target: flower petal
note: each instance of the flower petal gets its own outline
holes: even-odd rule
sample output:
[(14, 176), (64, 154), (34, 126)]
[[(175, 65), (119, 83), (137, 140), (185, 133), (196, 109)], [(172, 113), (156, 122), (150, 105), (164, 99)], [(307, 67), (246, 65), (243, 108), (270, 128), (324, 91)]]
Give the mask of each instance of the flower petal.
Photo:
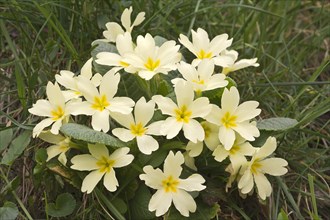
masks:
[(96, 111), (96, 110), (92, 108), (90, 103), (86, 101), (82, 101), (84, 102), (74, 102), (66, 105), (66, 111), (70, 112), (71, 115), (93, 115)]
[(258, 109), (259, 102), (255, 101), (246, 101), (239, 105), (235, 113), (235, 114), (237, 117), (236, 121), (239, 122), (241, 122), (252, 119), (259, 115), (261, 113), (261, 109)]
[(192, 85), (183, 81), (178, 81), (174, 89), (176, 96), (178, 106), (181, 107), (185, 105), (187, 108), (193, 102), (194, 96), (194, 91)]
[(151, 136), (147, 135), (142, 135), (144, 136), (137, 136), (137, 145), (140, 151), (144, 154), (150, 155), (151, 153), (159, 148), (159, 145), (157, 141)]
[(134, 105), (135, 104), (133, 100), (127, 97), (114, 97), (110, 102), (110, 106), (107, 107), (108, 110), (112, 112), (115, 112), (123, 114), (127, 114), (131, 113), (133, 109), (132, 108)]
[(203, 149), (203, 142), (201, 141), (197, 141), (197, 143), (193, 143), (192, 141), (189, 141), (186, 147), (186, 152), (187, 150), (190, 157), (195, 157), (200, 155)]
[(75, 156), (71, 159), (71, 163), (74, 164), (69, 168), (81, 171), (87, 171), (94, 170), (99, 168), (96, 163), (97, 163), (97, 159), (92, 156), (93, 155), (88, 154), (84, 154)]
[(44, 128), (49, 126), (50, 125), (54, 122), (51, 118), (47, 118), (43, 120), (38, 123), (33, 129), (33, 137), (35, 137), (39, 135), (43, 130)]
[(57, 145), (53, 145), (51, 146), (46, 149), (47, 153), (48, 156), (46, 161), (48, 161), (55, 157), (61, 153), (62, 153), (61, 146)]
[(109, 158), (110, 160), (114, 160), (115, 162), (113, 166), (114, 167), (116, 168), (121, 167), (127, 166), (129, 164), (133, 161), (134, 157), (133, 155), (127, 153), (131, 150), (127, 147), (123, 147), (118, 149), (117, 149), (111, 154)]
[(184, 122), (179, 122), (173, 117), (168, 117), (163, 123), (160, 131), (162, 135), (166, 135), (167, 140), (168, 139), (171, 139), (177, 135), (180, 131), (182, 129), (183, 123)]
[(92, 65), (93, 57), (89, 58), (91, 59), (88, 59), (81, 69), (80, 74), (88, 79), (90, 79), (92, 76)]
[(259, 163), (261, 166), (261, 168), (260, 169), (265, 173), (275, 176), (280, 176), (285, 174), (288, 172), (287, 168), (284, 167), (288, 165), (288, 162), (285, 160), (281, 158), (269, 158), (259, 162)]
[(150, 121), (153, 116), (154, 112), (155, 104), (152, 100), (148, 102), (147, 103), (144, 97), (141, 97), (136, 103), (134, 111), (135, 120), (136, 124), (140, 123), (144, 126)]
[(259, 149), (255, 155), (255, 158), (264, 158), (270, 155), (275, 151), (277, 147), (276, 138), (272, 137), (269, 137), (261, 148)]
[(123, 114), (115, 112), (112, 112), (111, 115), (111, 117), (117, 121), (118, 123), (127, 128), (130, 129), (131, 124), (135, 124), (135, 121), (132, 114)]
[(225, 89), (222, 96), (221, 101), (221, 108), (224, 112), (228, 112), (232, 114), (234, 113), (239, 104), (239, 98), (240, 100), (239, 93), (236, 87), (232, 86), (229, 91), (226, 87)]
[(30, 112), (30, 113), (35, 115), (48, 117), (52, 117), (51, 111), (53, 110), (51, 103), (47, 100), (38, 100), (34, 105), (33, 103), (33, 107), (27, 110)]
[(172, 194), (170, 193), (166, 193), (164, 190), (160, 189), (162, 190), (157, 190), (156, 192), (151, 198), (149, 202), (148, 208), (150, 212), (156, 211), (156, 213), (155, 213), (157, 217), (164, 215), (168, 210), (171, 205), (172, 201)]
[(171, 175), (174, 179), (179, 178), (180, 175), (182, 171), (182, 167), (181, 166), (184, 162), (184, 158), (181, 152), (179, 151), (175, 154), (171, 151), (170, 151), (164, 162), (164, 172), (165, 176), (169, 176)]
[(103, 144), (95, 143), (97, 144), (88, 144), (88, 147), (89, 151), (93, 157), (99, 160), (100, 159), (103, 157), (107, 157), (109, 156), (109, 152), (107, 147)]
[(197, 207), (195, 202), (191, 195), (185, 191), (183, 190), (178, 189), (177, 193), (174, 193), (173, 196), (173, 202), (177, 210), (184, 216), (189, 217), (189, 212), (195, 212)]
[(50, 132), (56, 135), (59, 134), (59, 130), (62, 125), (62, 120), (56, 120), (54, 124), (52, 126)]
[(215, 158), (214, 159), (219, 162), (221, 162), (226, 159), (229, 155), (229, 151), (226, 150), (222, 145), (218, 145), (217, 147), (212, 154)]
[(194, 100), (190, 107), (190, 109), (192, 112), (191, 118), (199, 117), (204, 118), (210, 113), (212, 109), (212, 105), (209, 104), (209, 99), (205, 97), (201, 97), (195, 100)]
[(110, 128), (109, 121), (109, 112), (108, 110), (104, 110), (102, 111), (94, 111), (96, 112), (92, 115), (92, 119), (91, 123), (94, 130), (99, 131), (108, 132)]
[(258, 191), (258, 193), (261, 199), (264, 200), (266, 199), (266, 197), (270, 196), (271, 192), (272, 192), (272, 188), (270, 183), (267, 178), (266, 178), (264, 174), (260, 173), (254, 175), (254, 180), (256, 184)]
[(99, 96), (99, 93), (96, 87), (90, 80), (83, 76), (78, 76), (77, 79), (77, 85), (80, 92), (81, 92), (88, 102), (92, 103), (94, 102), (94, 98)]
[(120, 76), (118, 73), (116, 74), (112, 71), (110, 70), (104, 75), (100, 85), (100, 95), (101, 95), (105, 94), (108, 100), (111, 100), (117, 92), (118, 86), (120, 80)]
[(170, 98), (161, 96), (162, 95), (156, 95), (152, 97), (152, 100), (155, 101), (159, 109), (161, 110), (163, 114), (168, 115), (174, 116), (175, 114), (174, 110), (178, 108), (178, 107)]
[(95, 170), (88, 174), (84, 179), (82, 183), (81, 191), (83, 192), (87, 192), (87, 194), (91, 193), (99, 181), (100, 181), (104, 174), (104, 172), (100, 172), (99, 170)]
[(234, 143), (235, 139), (235, 131), (229, 128), (227, 129), (226, 127), (222, 126), (219, 128), (219, 132), (218, 136), (220, 141), (224, 146), (226, 150), (230, 150), (232, 147)]
[(237, 126), (231, 128), (234, 130), (241, 136), (245, 139), (250, 141), (254, 141), (255, 139), (256, 136), (257, 138), (260, 134), (259, 130), (258, 129), (255, 124), (251, 123), (247, 122), (249, 121), (244, 121), (246, 122), (237, 123)]
[(133, 140), (135, 137), (130, 130), (122, 128), (116, 128), (112, 130), (112, 134), (119, 138), (122, 141), (127, 142)]
[(49, 102), (53, 105), (57, 107), (57, 106), (64, 107), (65, 103), (65, 100), (63, 95), (58, 84), (57, 83), (53, 84), (50, 82), (48, 82), (46, 89), (47, 96), (49, 100)]
[(207, 187), (201, 184), (205, 183), (205, 179), (199, 174), (193, 174), (187, 178), (182, 180), (180, 178), (179, 188), (184, 190), (187, 191), (200, 191), (206, 188)]
[(184, 136), (189, 140), (195, 143), (198, 141), (203, 141), (205, 137), (205, 133), (203, 128), (200, 124), (199, 122), (194, 119), (190, 119), (189, 123), (184, 123), (183, 126)]
[(114, 169), (111, 168), (109, 172), (106, 172), (104, 178), (103, 183), (107, 190), (110, 190), (108, 191), (112, 192), (116, 191), (117, 187), (118, 185), (119, 187), (119, 184), (115, 175), (115, 173)]
[(148, 165), (144, 167), (143, 170), (146, 173), (144, 174), (140, 174), (139, 177), (141, 180), (145, 181), (145, 184), (150, 187), (154, 189), (162, 189), (162, 180), (166, 178), (164, 174), (159, 168), (155, 169), (152, 166)]
[(212, 107), (210, 112), (206, 117), (206, 119), (207, 121), (216, 125), (220, 125), (221, 123), (221, 117), (222, 111), (217, 105), (211, 104)]

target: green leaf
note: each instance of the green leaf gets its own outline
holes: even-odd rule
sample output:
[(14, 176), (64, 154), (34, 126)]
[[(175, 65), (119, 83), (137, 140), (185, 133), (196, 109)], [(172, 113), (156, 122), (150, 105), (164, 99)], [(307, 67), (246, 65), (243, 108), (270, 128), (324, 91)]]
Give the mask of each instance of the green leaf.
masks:
[(12, 139), (13, 133), (13, 129), (7, 129), (0, 131), (0, 152), (6, 148), (7, 148), (7, 147), (11, 141)]
[(278, 117), (280, 118), (271, 118), (262, 120), (257, 122), (257, 126), (260, 130), (275, 131), (281, 131), (286, 130), (293, 127), (297, 124), (298, 124), (297, 120), (289, 118), (284, 118)]
[(18, 215), (19, 212), (17, 207), (14, 203), (6, 201), (3, 207), (0, 207), (0, 219), (3, 220), (15, 220)]
[(28, 131), (26, 130), (12, 141), (9, 147), (7, 152), (4, 155), (1, 161), (2, 164), (9, 165), (18, 157), (19, 157), (28, 145), (30, 142), (31, 135), (31, 131)]
[(50, 216), (55, 217), (63, 217), (72, 214), (76, 206), (76, 202), (74, 198), (71, 194), (67, 193), (63, 193), (58, 196), (55, 204), (53, 203), (49, 203), (47, 207), (47, 212)]
[(127, 146), (127, 144), (112, 136), (102, 132), (96, 131), (90, 128), (83, 125), (73, 123), (63, 124), (60, 130), (62, 133), (71, 138), (88, 142), (93, 143), (98, 143), (107, 145), (114, 148), (118, 148)]
[(281, 210), (277, 217), (277, 220), (289, 220), (288, 216), (282, 208)]
[(166, 38), (162, 37), (157, 35), (157, 36), (154, 37), (155, 43), (155, 45), (160, 47), (161, 45), (167, 41), (168, 41)]
[(46, 149), (42, 148), (40, 149), (38, 149), (35, 155), (35, 161), (39, 164), (44, 164), (46, 161), (48, 156), (47, 153)]
[(94, 41), (92, 44), (92, 46), (98, 45), (92, 50), (91, 55), (94, 57), (96, 57), (97, 54), (101, 52), (105, 52), (118, 53), (116, 46), (110, 43), (101, 41)]
[(141, 164), (142, 166), (149, 165), (154, 166), (152, 167), (157, 167), (163, 163), (165, 159), (168, 154), (168, 151), (163, 149), (158, 149), (158, 150), (154, 152), (150, 155), (147, 155), (141, 154), (138, 156), (138, 160)]
[(154, 213), (149, 211), (148, 209), (148, 205), (152, 195), (151, 194), (147, 187), (145, 185), (141, 185), (137, 191), (134, 198), (130, 202), (130, 206), (131, 216), (134, 216), (135, 219), (151, 219), (155, 218), (155, 214)]
[(112, 203), (121, 214), (125, 214), (127, 212), (128, 208), (126, 204), (121, 198), (117, 197), (115, 198), (111, 201)]

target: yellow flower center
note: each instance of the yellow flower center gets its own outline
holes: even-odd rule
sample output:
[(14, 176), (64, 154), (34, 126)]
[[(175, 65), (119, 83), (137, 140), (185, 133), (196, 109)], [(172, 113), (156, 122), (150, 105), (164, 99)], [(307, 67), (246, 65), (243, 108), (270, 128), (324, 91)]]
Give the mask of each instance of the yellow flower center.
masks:
[(74, 92), (75, 95), (80, 95), (78, 96), (82, 95), (81, 92), (77, 91)]
[(159, 59), (155, 61), (151, 58), (149, 56), (148, 59), (146, 63), (144, 65), (148, 70), (153, 71), (160, 65), (160, 61)]
[(227, 111), (221, 120), (222, 124), (227, 128), (235, 127), (237, 126), (236, 123), (237, 116), (234, 115), (230, 115), (229, 111), (228, 113)]
[(260, 167), (262, 167), (262, 166), (259, 162), (259, 160), (255, 160), (252, 164), (250, 169), (252, 173), (256, 175), (257, 174)]
[(129, 64), (123, 61), (121, 61), (120, 60), (119, 65), (123, 67), (128, 67), (129, 65)]
[(130, 127), (131, 133), (136, 136), (141, 136), (145, 134), (146, 128), (144, 128), (141, 122), (139, 123), (135, 125), (136, 124), (131, 124)]
[(234, 147), (233, 145), (229, 152), (230, 155), (235, 155), (238, 150), (239, 152), (240, 148), (238, 145), (234, 145)]
[(179, 183), (179, 181), (175, 179), (170, 175), (166, 180), (165, 178), (162, 182), (162, 185), (166, 193), (167, 192), (177, 192), (177, 187)]
[(113, 166), (115, 162), (116, 161), (108, 159), (108, 157), (102, 156), (102, 158), (101, 159), (97, 161), (96, 165), (99, 167), (99, 171), (102, 172), (109, 172)]
[(196, 83), (200, 85), (204, 85), (205, 83), (205, 81), (203, 80), (193, 80), (192, 82)]
[(188, 123), (191, 115), (192, 115), (192, 112), (188, 110), (186, 106), (184, 104), (181, 108), (173, 110), (175, 111), (176, 118), (178, 122), (183, 122)]
[(64, 115), (64, 111), (61, 106), (57, 106), (57, 108), (56, 108), (50, 112), (52, 113), (50, 114), (54, 117), (52, 119), (55, 121), (61, 119)]
[(205, 123), (201, 123), (202, 126), (204, 130), (205, 135), (205, 139), (207, 139), (209, 136), (211, 132), (211, 128)]
[(230, 72), (234, 71), (233, 70), (232, 68), (228, 67), (224, 67), (222, 73), (226, 75)]
[(105, 108), (111, 104), (107, 101), (107, 99), (106, 95), (103, 95), (99, 97), (95, 96), (94, 99), (94, 103), (92, 104), (92, 108), (100, 111), (103, 111), (104, 109)]
[(212, 52), (206, 53), (202, 48), (197, 55), (198, 58), (200, 59), (211, 58), (212, 56)]

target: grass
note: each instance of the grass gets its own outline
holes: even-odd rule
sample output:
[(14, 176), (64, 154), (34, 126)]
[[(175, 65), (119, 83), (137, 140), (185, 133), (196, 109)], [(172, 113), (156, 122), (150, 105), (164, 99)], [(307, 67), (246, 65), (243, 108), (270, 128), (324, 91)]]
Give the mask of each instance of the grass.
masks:
[[(221, 212), (217, 214), (219, 219), (276, 219), (281, 210), (290, 219), (327, 219), (330, 202), (329, 174), (330, 100), (329, 96), (330, 88), (329, 52), (330, 36), (330, 4), (326, 1), (293, 0), (289, 1), (262, 0), (250, 1), (227, 0), (219, 1), (195, 0), (197, 1), (183, 0), (178, 1), (162, 0), (149, 1), (137, 0), (132, 2), (135, 14), (140, 11), (146, 11), (146, 21), (136, 29), (136, 34), (149, 33), (176, 40), (180, 33), (189, 35), (191, 27), (195, 30), (199, 27), (205, 28), (212, 37), (222, 33), (227, 33), (234, 38), (232, 48), (239, 51), (243, 58), (258, 57), (260, 68), (249, 68), (238, 72), (232, 73), (231, 77), (237, 82), (243, 100), (259, 100), (262, 110), (261, 118), (278, 117), (288, 117), (298, 119), (299, 125), (283, 134), (278, 134), (279, 147), (276, 153), (289, 162), (289, 173), (283, 177), (271, 179), (274, 190), (272, 196), (265, 203), (259, 203), (256, 198), (241, 199), (233, 192), (231, 202), (220, 201)], [(0, 93), (0, 131), (14, 129), (13, 139), (24, 130), (31, 130), (36, 121), (27, 111), (36, 100), (44, 96), (46, 83), (54, 80), (54, 75), (65, 68), (76, 72), (90, 56), (91, 42), (102, 37), (102, 29), (107, 21), (119, 21), (122, 11), (131, 4), (131, 1), (102, 0), (98, 1), (68, 1), (64, 0), (50, 1), (0, 1)], [(19, 205), (19, 219), (51, 218), (46, 215), (44, 207), (61, 192), (68, 191), (80, 198), (75, 214), (78, 219), (97, 219), (110, 218), (104, 210), (112, 210), (107, 205), (107, 200), (98, 193), (94, 196), (87, 197), (68, 184), (64, 184), (62, 179), (50, 170), (33, 175), (35, 151), (43, 145), (39, 140), (33, 139), (21, 155), (10, 165), (0, 165), (0, 201), (9, 200)], [(190, 56), (186, 50), (181, 51), (186, 57)], [(0, 153), (5, 151), (0, 147)]]

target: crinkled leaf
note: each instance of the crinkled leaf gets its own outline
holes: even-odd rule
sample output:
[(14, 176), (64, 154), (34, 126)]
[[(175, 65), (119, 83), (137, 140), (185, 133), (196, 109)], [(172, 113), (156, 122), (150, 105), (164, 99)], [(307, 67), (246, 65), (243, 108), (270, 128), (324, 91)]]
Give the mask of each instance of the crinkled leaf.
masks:
[(14, 203), (6, 201), (3, 207), (0, 207), (0, 219), (3, 220), (15, 220), (18, 215), (19, 212), (17, 207)]
[(63, 193), (58, 196), (55, 203), (49, 203), (47, 208), (47, 212), (50, 216), (55, 217), (62, 217), (67, 216), (73, 213), (74, 210), (76, 205), (76, 201), (72, 195), (68, 193)]
[(99, 29), (106, 29), (106, 26), (105, 26), (107, 22), (111, 21), (110, 20), (107, 15), (103, 14), (99, 14), (97, 17), (97, 24)]
[(107, 52), (118, 53), (116, 46), (110, 43), (101, 41), (99, 40), (93, 41), (92, 46), (98, 45), (91, 51), (91, 55), (94, 57), (96, 57), (97, 54), (101, 52)]
[(297, 120), (289, 118), (284, 118), (278, 117), (280, 118), (271, 118), (262, 120), (258, 122), (257, 121), (257, 126), (260, 130), (275, 131), (281, 131), (286, 130), (293, 127), (298, 123)]
[(1, 161), (2, 164), (10, 165), (17, 157), (19, 157), (28, 145), (30, 142), (31, 135), (31, 131), (26, 130), (12, 141), (9, 147), (7, 152), (4, 155)]
[(163, 37), (157, 35), (157, 36), (154, 37), (155, 42), (156, 46), (160, 46), (167, 41), (169, 41)]
[(124, 147), (128, 144), (126, 144), (118, 139), (108, 134), (102, 132), (96, 131), (90, 128), (83, 125), (73, 123), (63, 124), (60, 130), (62, 133), (71, 138), (88, 142), (93, 143), (98, 143), (107, 145), (111, 147), (116, 148)]
[(12, 139), (13, 133), (13, 129), (8, 129), (0, 131), (0, 152), (6, 148), (7, 148), (7, 147), (11, 141)]
[(148, 209), (148, 205), (152, 195), (151, 194), (147, 187), (145, 185), (141, 185), (137, 191), (134, 198), (130, 202), (130, 206), (131, 216), (134, 216), (134, 219), (153, 219), (155, 218), (155, 214), (154, 213), (149, 211)]

